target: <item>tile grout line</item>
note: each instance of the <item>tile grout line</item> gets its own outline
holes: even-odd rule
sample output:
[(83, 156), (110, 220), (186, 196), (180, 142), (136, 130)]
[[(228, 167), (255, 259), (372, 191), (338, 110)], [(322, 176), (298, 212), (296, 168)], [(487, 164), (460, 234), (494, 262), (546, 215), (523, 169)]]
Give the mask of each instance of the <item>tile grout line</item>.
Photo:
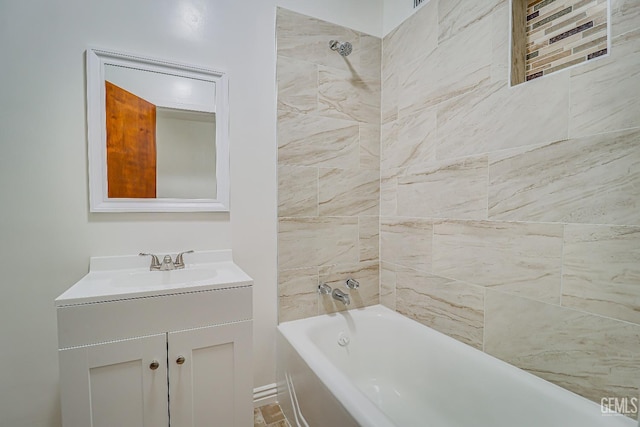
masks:
[(562, 239), (560, 262), (560, 285), (559, 306), (564, 307), (562, 303), (563, 297), (563, 288), (564, 276), (565, 254), (565, 247), (567, 228), (567, 224), (563, 224)]
[(482, 285), (436, 273), (418, 269), (391, 261), (384, 261), (387, 263), (395, 267), (399, 267), (410, 270), (414, 272), (431, 275), (451, 281), (461, 283), (476, 288), (482, 288), (485, 290), (485, 294), (489, 292), (495, 292), (517, 298), (533, 302), (551, 306), (567, 310), (614, 321), (630, 325), (640, 326), (640, 323), (636, 323), (631, 321), (617, 318), (598, 313), (588, 311), (574, 307), (562, 306), (558, 303), (553, 303), (534, 298), (516, 293), (512, 291), (507, 291), (489, 286)]

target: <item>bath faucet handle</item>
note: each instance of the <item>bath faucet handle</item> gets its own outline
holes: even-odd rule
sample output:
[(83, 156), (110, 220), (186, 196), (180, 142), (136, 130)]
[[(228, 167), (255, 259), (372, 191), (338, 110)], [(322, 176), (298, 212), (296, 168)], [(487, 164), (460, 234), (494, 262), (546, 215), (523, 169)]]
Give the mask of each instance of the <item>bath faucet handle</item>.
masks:
[(354, 279), (350, 278), (349, 277), (346, 281), (346, 284), (347, 288), (352, 289), (358, 289), (360, 285), (358, 281)]
[(183, 269), (185, 266), (183, 259), (183, 255), (195, 252), (192, 250), (188, 250), (177, 254), (174, 264), (174, 265), (176, 269)]
[(318, 286), (318, 293), (325, 295), (331, 294), (332, 290), (332, 288), (328, 285), (325, 283), (323, 283)]
[(151, 261), (150, 268), (151, 271), (160, 269), (161, 265), (157, 256), (153, 254), (149, 253), (139, 253), (139, 256), (149, 256), (151, 257)]

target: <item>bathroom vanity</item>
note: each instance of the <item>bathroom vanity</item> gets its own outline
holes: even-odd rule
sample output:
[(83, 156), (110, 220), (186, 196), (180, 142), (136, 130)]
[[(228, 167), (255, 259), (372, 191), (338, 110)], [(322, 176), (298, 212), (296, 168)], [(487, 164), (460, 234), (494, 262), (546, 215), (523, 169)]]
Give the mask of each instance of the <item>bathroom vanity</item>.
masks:
[(91, 258), (90, 273), (55, 300), (57, 309), (61, 397), (63, 426), (68, 427), (134, 426), (155, 427), (163, 426), (182, 427), (210, 426), (245, 427), (253, 426), (252, 374), (252, 279), (232, 262), (231, 251), (208, 251), (185, 256), (185, 269), (169, 271), (149, 271), (149, 259), (136, 256)]

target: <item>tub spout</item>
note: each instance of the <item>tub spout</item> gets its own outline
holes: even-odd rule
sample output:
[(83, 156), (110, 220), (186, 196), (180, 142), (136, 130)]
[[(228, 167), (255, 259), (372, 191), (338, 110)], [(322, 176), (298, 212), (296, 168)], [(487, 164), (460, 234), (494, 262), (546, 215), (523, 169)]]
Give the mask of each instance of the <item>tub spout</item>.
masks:
[(350, 299), (349, 295), (338, 289), (334, 289), (332, 293), (332, 297), (336, 300), (337, 300), (345, 304), (345, 305), (349, 305), (350, 303)]

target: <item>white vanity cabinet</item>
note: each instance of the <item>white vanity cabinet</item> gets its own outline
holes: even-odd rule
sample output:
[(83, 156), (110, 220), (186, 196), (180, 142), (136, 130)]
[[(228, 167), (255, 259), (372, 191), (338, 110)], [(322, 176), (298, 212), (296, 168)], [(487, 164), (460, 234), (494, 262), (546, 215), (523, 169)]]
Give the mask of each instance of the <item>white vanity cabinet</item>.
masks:
[[(167, 401), (168, 391), (167, 377), (166, 334), (61, 350), (59, 356), (61, 379), (61, 395), (64, 426), (141, 426), (148, 427), (169, 425)], [(151, 365), (155, 361), (158, 367), (152, 370)]]
[[(183, 286), (141, 296), (135, 294), (82, 298), (70, 291), (57, 298), (61, 403), (64, 427), (251, 427), (253, 423), (252, 369), (252, 280), (243, 273), (236, 282), (213, 283), (209, 285)], [(165, 272), (150, 272), (161, 276)]]

